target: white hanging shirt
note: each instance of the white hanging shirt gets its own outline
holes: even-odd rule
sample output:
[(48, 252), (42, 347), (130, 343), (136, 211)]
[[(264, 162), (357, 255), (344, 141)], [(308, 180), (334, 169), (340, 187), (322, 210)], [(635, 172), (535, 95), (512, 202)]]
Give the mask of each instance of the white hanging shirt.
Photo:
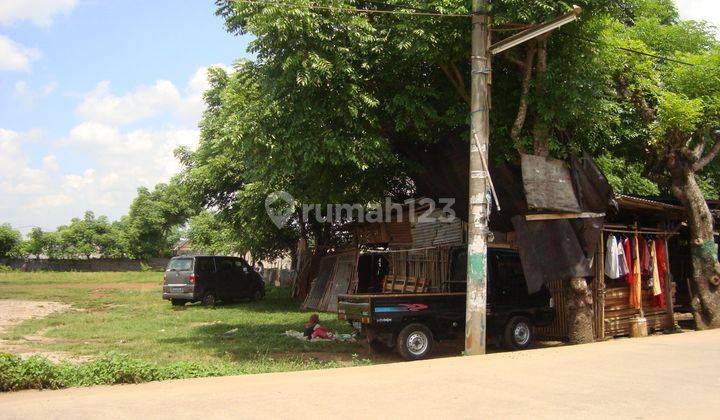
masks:
[(622, 240), (617, 242), (618, 256), (618, 267), (619, 277), (625, 276), (631, 272), (628, 266), (624, 249), (622, 242)]
[(612, 279), (616, 279), (620, 277), (619, 267), (618, 250), (618, 244), (613, 235), (609, 235), (606, 244), (605, 267), (604, 266), (605, 275)]

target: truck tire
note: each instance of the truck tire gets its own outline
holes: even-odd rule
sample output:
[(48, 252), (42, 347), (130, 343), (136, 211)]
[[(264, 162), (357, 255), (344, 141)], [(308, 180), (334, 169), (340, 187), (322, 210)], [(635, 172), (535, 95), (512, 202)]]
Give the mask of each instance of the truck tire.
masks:
[(422, 324), (418, 323), (414, 323), (406, 326), (400, 331), (397, 338), (396, 347), (399, 354), (406, 360), (410, 361), (424, 359), (431, 353), (434, 343), (433, 335), (429, 328)]
[(527, 349), (531, 344), (533, 340), (533, 336), (532, 325), (528, 318), (524, 316), (515, 316), (510, 319), (506, 325), (503, 337), (503, 343), (506, 348), (512, 350), (520, 350)]
[(217, 299), (214, 292), (213, 291), (209, 291), (204, 294), (204, 295), (202, 299), (202, 304), (209, 307), (213, 308), (215, 307), (217, 303)]
[(265, 294), (263, 289), (259, 287), (253, 291), (253, 292), (250, 299), (252, 301), (259, 301), (263, 299)]

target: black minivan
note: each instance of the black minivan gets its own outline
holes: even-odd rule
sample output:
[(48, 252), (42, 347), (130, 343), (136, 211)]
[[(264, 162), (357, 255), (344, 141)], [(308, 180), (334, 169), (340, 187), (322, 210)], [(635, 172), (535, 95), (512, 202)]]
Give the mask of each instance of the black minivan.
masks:
[(170, 300), (173, 306), (181, 306), (189, 302), (201, 302), (206, 305), (214, 306), (217, 301), (230, 302), (242, 298), (249, 298), (253, 300), (263, 299), (265, 292), (264, 282), (262, 278), (243, 258), (218, 256), (179, 256), (171, 259), (165, 272), (163, 286), (163, 299)]

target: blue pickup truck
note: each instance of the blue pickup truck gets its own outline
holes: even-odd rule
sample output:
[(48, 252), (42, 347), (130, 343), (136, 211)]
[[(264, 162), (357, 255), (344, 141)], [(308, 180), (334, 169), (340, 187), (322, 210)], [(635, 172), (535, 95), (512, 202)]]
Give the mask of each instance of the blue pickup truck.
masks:
[[(417, 360), (425, 358), (431, 354), (436, 341), (464, 336), (466, 299), (465, 292), (437, 293), (359, 294), (339, 295), (338, 300), (338, 317), (348, 322), (365, 337), (372, 348), (394, 348), (405, 360)], [(491, 250), (488, 257), (489, 265), (487, 319), (488, 335), (509, 349), (520, 350), (528, 347), (532, 344), (534, 327), (549, 325), (555, 316), (548, 290), (536, 295), (528, 295), (517, 252), (503, 250)]]

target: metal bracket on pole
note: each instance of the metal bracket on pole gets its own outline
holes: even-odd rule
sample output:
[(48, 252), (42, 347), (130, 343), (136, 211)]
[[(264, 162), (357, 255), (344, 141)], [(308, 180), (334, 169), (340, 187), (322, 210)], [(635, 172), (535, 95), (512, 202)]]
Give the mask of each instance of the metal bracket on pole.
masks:
[(582, 12), (582, 8), (578, 6), (573, 6), (573, 11), (549, 21), (532, 27), (500, 41), (490, 46), (490, 53), (494, 55), (538, 37), (554, 30), (566, 24), (574, 21), (578, 19)]
[[(489, 183), (493, 198), (496, 204), (497, 210), (500, 211), (501, 209), (492, 178), (490, 174), (489, 168), (484, 155), (480, 149), (479, 143), (477, 137), (477, 133), (473, 130), (473, 137), (475, 145), (478, 149), (478, 153), (479, 153), (483, 167), (487, 174), (487, 178)], [(491, 211), (489, 207), (488, 212)]]

